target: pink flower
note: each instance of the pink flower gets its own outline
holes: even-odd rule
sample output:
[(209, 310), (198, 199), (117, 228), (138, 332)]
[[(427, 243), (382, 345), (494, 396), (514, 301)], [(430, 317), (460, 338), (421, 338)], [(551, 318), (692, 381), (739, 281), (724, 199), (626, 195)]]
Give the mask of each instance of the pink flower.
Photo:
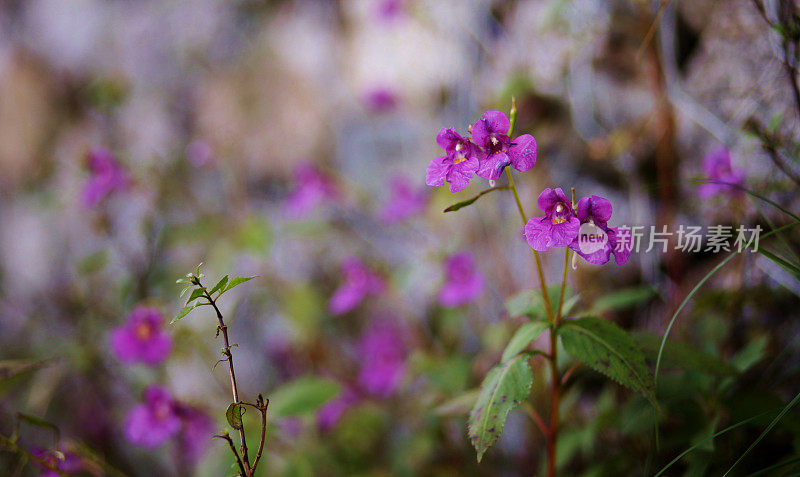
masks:
[(445, 282), (438, 295), (438, 302), (445, 307), (457, 307), (471, 302), (480, 297), (484, 290), (484, 277), (476, 267), (474, 259), (471, 253), (463, 251), (450, 255), (444, 262), (445, 274)]
[(340, 391), (337, 397), (323, 405), (317, 412), (316, 418), (318, 428), (324, 432), (333, 429), (341, 419), (345, 412), (360, 400), (357, 394), (352, 388), (345, 388)]
[(450, 185), (450, 191), (455, 192), (465, 189), (480, 167), (480, 160), (483, 156), (483, 151), (470, 140), (463, 137), (453, 128), (442, 128), (437, 135), (436, 141), (439, 146), (445, 150), (445, 156), (433, 159), (428, 166), (426, 174), (426, 183), (430, 186), (441, 186), (447, 181)]
[(172, 340), (169, 334), (162, 330), (163, 316), (155, 307), (137, 306), (127, 318), (127, 323), (113, 330), (111, 334), (111, 347), (113, 352), (119, 360), (125, 363), (141, 362), (152, 366), (160, 364), (169, 356), (172, 348)]
[(182, 425), (179, 435), (179, 444), (182, 458), (192, 465), (196, 465), (203, 457), (208, 449), (216, 430), (214, 422), (208, 415), (198, 409), (186, 405), (181, 403), (174, 403), (175, 412), (181, 421)]
[(372, 325), (360, 338), (358, 348), (361, 365), (358, 377), (359, 386), (369, 394), (384, 398), (391, 396), (399, 386), (406, 372), (405, 358), (407, 353), (401, 330), (391, 322), (387, 320)]
[(380, 215), (382, 221), (387, 224), (392, 224), (401, 222), (419, 213), (425, 208), (427, 201), (427, 197), (425, 191), (415, 188), (406, 177), (398, 176), (392, 179), (390, 186), (391, 195), (382, 208)]
[[(82, 459), (76, 454), (69, 452), (63, 452), (64, 460), (60, 459), (55, 451), (38, 447), (33, 447), (30, 452), (34, 456), (46, 462), (49, 466), (54, 467), (59, 471), (70, 475), (78, 473), (85, 469)], [(59, 472), (50, 469), (38, 461), (33, 461), (42, 471), (38, 477), (60, 477)]]
[(160, 386), (152, 385), (147, 388), (144, 393), (144, 403), (135, 406), (128, 415), (125, 422), (125, 436), (133, 444), (152, 449), (159, 446), (177, 434), (181, 426), (181, 421), (176, 411), (176, 407), (169, 392)]
[(510, 119), (501, 111), (486, 111), (482, 116), (471, 128), (473, 141), (486, 152), (480, 162), (480, 167), (477, 173), (480, 177), (491, 180), (497, 180), (505, 167), (510, 165), (521, 172), (531, 169), (536, 162), (537, 154), (537, 143), (533, 136), (526, 134), (518, 136), (512, 140), (508, 135), (510, 128)]
[(350, 257), (342, 263), (341, 270), (344, 276), (344, 281), (336, 291), (329, 302), (329, 310), (331, 314), (338, 315), (346, 313), (357, 307), (365, 297), (371, 294), (379, 294), (385, 289), (385, 283), (383, 278), (366, 267), (358, 257)]
[(129, 184), (129, 178), (127, 174), (110, 151), (101, 147), (96, 147), (89, 152), (87, 158), (88, 166), (90, 173), (90, 178), (84, 186), (82, 193), (82, 203), (85, 208), (92, 208), (96, 206), (107, 196), (116, 191), (126, 189)]
[(301, 218), (306, 216), (317, 206), (324, 201), (334, 199), (338, 197), (338, 190), (332, 179), (318, 170), (314, 165), (307, 163), (297, 166), (294, 172), (295, 180), (295, 187), (286, 199), (284, 206), (284, 210), (287, 216), (291, 218)]

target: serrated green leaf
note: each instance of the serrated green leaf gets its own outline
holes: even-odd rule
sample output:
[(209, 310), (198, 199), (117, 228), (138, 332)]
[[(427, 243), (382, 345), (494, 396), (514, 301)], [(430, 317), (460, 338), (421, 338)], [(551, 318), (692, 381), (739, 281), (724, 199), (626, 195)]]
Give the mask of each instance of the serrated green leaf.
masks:
[(507, 190), (510, 188), (507, 186), (500, 186), (487, 189), (481, 192), (475, 196), (469, 199), (453, 204), (445, 209), (444, 209), (443, 213), (453, 212), (465, 207), (471, 205), (483, 196), (494, 191), (499, 190)]
[[(668, 341), (665, 346), (662, 358), (662, 367), (667, 368), (691, 370), (722, 377), (738, 375), (738, 370), (732, 365), (721, 360), (690, 345), (672, 341)], [(657, 358), (662, 336), (643, 332), (632, 333), (632, 336), (647, 357), (654, 362)]]
[(201, 297), (205, 294), (206, 289), (203, 287), (199, 287), (194, 290), (193, 291), (186, 303), (186, 305), (187, 305), (193, 301)]
[(242, 416), (244, 413), (244, 409), (243, 405), (236, 403), (231, 403), (228, 407), (226, 411), (226, 418), (229, 425), (233, 428), (237, 430), (241, 429), (243, 427)]
[(170, 321), (170, 325), (178, 321), (184, 317), (195, 308), (201, 305), (199, 303), (195, 303), (195, 304), (187, 306), (181, 309), (181, 311)]
[(650, 401), (655, 403), (654, 384), (653, 377), (645, 361), (644, 355), (630, 336), (615, 324), (598, 318), (590, 317), (564, 322), (558, 330), (567, 353), (594, 369), (608, 376), (621, 384), (639, 392)]
[(491, 369), (481, 385), (479, 396), (470, 414), (468, 427), (470, 439), (477, 452), (477, 459), (479, 463), (486, 451), (495, 443), (502, 432), (509, 412), (516, 407), (528, 397), (533, 379), (532, 372), (525, 357), (519, 356)]
[(226, 275), (221, 279), (220, 279), (218, 283), (213, 287), (209, 293), (211, 295), (212, 295), (218, 291), (222, 290), (226, 285), (230, 276)]
[(227, 292), (228, 291), (235, 287), (256, 277), (257, 276), (252, 276), (248, 277), (237, 277), (229, 281), (229, 282), (226, 287), (225, 287), (221, 293)]
[(503, 353), (501, 360), (503, 363), (514, 357), (526, 348), (530, 343), (538, 338), (549, 326), (548, 322), (538, 321), (524, 323), (516, 332), (509, 342)]
[(284, 417), (309, 414), (314, 412), (320, 407), (338, 395), (340, 391), (340, 385), (331, 379), (313, 376), (306, 376), (283, 385), (270, 395), (270, 413), (275, 417)]

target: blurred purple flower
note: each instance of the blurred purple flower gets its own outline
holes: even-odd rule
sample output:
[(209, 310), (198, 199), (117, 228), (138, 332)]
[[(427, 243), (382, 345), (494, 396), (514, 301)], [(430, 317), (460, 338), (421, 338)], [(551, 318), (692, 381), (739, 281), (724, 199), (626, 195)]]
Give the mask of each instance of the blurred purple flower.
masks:
[(698, 186), (698, 196), (702, 199), (708, 199), (720, 193), (741, 194), (741, 191), (736, 188), (744, 186), (745, 176), (743, 172), (732, 168), (730, 153), (726, 148), (722, 147), (714, 150), (704, 157), (702, 166), (705, 176), (715, 182), (705, 183)]
[(402, 337), (403, 333), (396, 325), (387, 320), (375, 323), (360, 337), (358, 349), (361, 366), (358, 378), (359, 385), (366, 393), (383, 398), (391, 396), (397, 389), (405, 375), (406, 369), (405, 359), (407, 350)]
[(90, 178), (85, 184), (82, 193), (82, 203), (85, 208), (92, 208), (96, 206), (107, 196), (115, 191), (126, 189), (129, 183), (129, 178), (127, 174), (110, 151), (101, 147), (95, 147), (88, 152), (87, 161), (90, 174)]
[(341, 271), (344, 276), (344, 281), (336, 291), (329, 302), (329, 310), (331, 314), (336, 315), (343, 314), (352, 310), (359, 305), (364, 298), (370, 294), (378, 294), (382, 292), (385, 287), (385, 283), (382, 277), (378, 275), (365, 266), (361, 260), (357, 257), (349, 257), (341, 264)]
[(213, 149), (207, 141), (200, 139), (198, 139), (191, 142), (186, 148), (185, 153), (188, 160), (194, 167), (201, 167), (213, 163)]
[[(63, 452), (64, 460), (60, 460), (56, 452), (52, 450), (38, 447), (35, 447), (30, 450), (31, 455), (42, 460), (59, 471), (70, 475), (75, 474), (84, 470), (84, 465), (82, 459), (76, 454), (69, 452)], [(62, 474), (47, 467), (38, 461), (34, 461), (37, 467), (43, 470), (39, 475), (41, 477), (57, 477)]]
[(480, 162), (480, 166), (477, 174), (481, 177), (491, 180), (497, 180), (506, 166), (510, 165), (522, 172), (529, 170), (535, 165), (537, 156), (537, 144), (535, 139), (529, 134), (522, 135), (512, 140), (508, 135), (510, 127), (510, 119), (501, 111), (486, 111), (482, 116), (471, 128), (472, 137), (476, 144), (484, 149), (485, 153)]
[(167, 358), (172, 348), (172, 340), (170, 335), (162, 329), (163, 315), (155, 308), (144, 306), (137, 306), (129, 315), (125, 324), (113, 330), (111, 334), (111, 346), (112, 350), (119, 360), (126, 363), (142, 362), (151, 366), (159, 364)]
[(125, 422), (125, 435), (132, 444), (153, 449), (157, 447), (177, 434), (181, 426), (181, 420), (176, 411), (176, 407), (169, 392), (160, 386), (151, 385), (144, 392), (144, 403), (135, 406), (129, 413)]
[(446, 155), (432, 160), (427, 169), (426, 183), (430, 186), (438, 186), (443, 185), (445, 181), (450, 183), (450, 192), (456, 192), (462, 190), (468, 186), (470, 180), (479, 169), (479, 160), (483, 153), (479, 147), (469, 140), (463, 137), (453, 128), (442, 128), (437, 135), (436, 142), (445, 150)]
[(278, 420), (276, 424), (283, 434), (292, 440), (297, 438), (303, 430), (303, 419), (299, 417), (289, 417)]
[(287, 216), (294, 218), (302, 218), (312, 211), (317, 205), (326, 200), (335, 199), (338, 195), (338, 191), (336, 186), (332, 179), (318, 170), (313, 164), (305, 163), (296, 167), (294, 173), (295, 183), (295, 187), (286, 199), (284, 203), (284, 210)]
[(424, 190), (416, 189), (407, 178), (403, 176), (398, 176), (393, 178), (390, 184), (390, 189), (391, 195), (382, 208), (380, 215), (381, 219), (384, 223), (391, 224), (401, 222), (419, 213), (425, 208), (427, 201), (427, 195)]
[(381, 113), (390, 111), (396, 108), (399, 100), (393, 90), (387, 87), (376, 87), (367, 91), (364, 97), (364, 102), (365, 106), (370, 112), (377, 113)]
[(580, 228), (580, 221), (575, 215), (570, 201), (560, 187), (555, 189), (547, 188), (539, 195), (538, 204), (541, 209), (545, 211), (545, 216), (530, 218), (525, 227), (525, 236), (528, 243), (534, 250), (543, 252), (553, 247), (562, 247), (569, 246), (577, 236)]
[(335, 398), (324, 405), (317, 411), (316, 419), (318, 428), (322, 431), (329, 431), (337, 425), (341, 418), (347, 410), (360, 400), (357, 394), (352, 388), (343, 388)]
[(484, 277), (477, 268), (471, 252), (462, 251), (451, 255), (444, 261), (445, 275), (445, 282), (438, 294), (438, 302), (445, 307), (457, 307), (471, 302), (480, 297), (484, 290)]
[(174, 406), (175, 412), (182, 424), (179, 436), (179, 444), (182, 458), (193, 465), (197, 465), (206, 452), (211, 442), (216, 429), (214, 422), (208, 415), (196, 408), (175, 402)]
[(389, 22), (393, 21), (399, 18), (404, 11), (404, 6), (407, 0), (378, 0), (378, 8), (377, 10), (378, 18), (384, 21)]

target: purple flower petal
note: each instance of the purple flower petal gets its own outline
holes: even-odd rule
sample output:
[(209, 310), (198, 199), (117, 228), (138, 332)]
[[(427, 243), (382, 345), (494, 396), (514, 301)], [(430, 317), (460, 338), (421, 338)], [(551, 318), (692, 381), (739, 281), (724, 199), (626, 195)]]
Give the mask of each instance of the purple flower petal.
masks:
[(513, 145), (509, 147), (507, 153), (514, 168), (522, 172), (529, 170), (535, 165), (537, 157), (537, 144), (535, 138), (528, 134), (520, 136), (513, 140)]
[(126, 324), (111, 331), (110, 343), (112, 351), (119, 360), (124, 363), (133, 363), (140, 362), (152, 366), (162, 363), (169, 355), (172, 348), (172, 337), (162, 329), (163, 315), (155, 308), (143, 306), (137, 306), (128, 317)]
[(426, 184), (429, 186), (438, 186), (443, 185), (451, 165), (446, 163), (447, 156), (432, 159), (427, 169), (426, 180)]
[(450, 185), (450, 192), (457, 192), (466, 188), (469, 184), (470, 179), (474, 176), (479, 166), (478, 158), (472, 157), (464, 160), (460, 163), (453, 166), (447, 174), (446, 178)]
[(473, 139), (477, 144), (485, 146), (490, 143), (493, 135), (506, 135), (510, 128), (510, 120), (503, 111), (490, 110), (485, 112), (479, 120), (473, 125), (471, 130)]
[(445, 261), (445, 282), (439, 292), (438, 301), (443, 307), (457, 307), (475, 301), (484, 292), (484, 281), (483, 276), (477, 268), (473, 256), (468, 252), (459, 252), (449, 256)]
[(585, 197), (580, 199), (577, 205), (577, 215), (582, 223), (591, 220), (599, 226), (604, 227), (612, 215), (613, 209), (611, 202), (604, 198), (594, 195), (590, 197)]
[(125, 421), (125, 436), (133, 444), (149, 448), (156, 448), (178, 433), (181, 426), (181, 420), (175, 412), (174, 404), (168, 391), (158, 386), (150, 386), (144, 392), (144, 403), (136, 406), (131, 410)]

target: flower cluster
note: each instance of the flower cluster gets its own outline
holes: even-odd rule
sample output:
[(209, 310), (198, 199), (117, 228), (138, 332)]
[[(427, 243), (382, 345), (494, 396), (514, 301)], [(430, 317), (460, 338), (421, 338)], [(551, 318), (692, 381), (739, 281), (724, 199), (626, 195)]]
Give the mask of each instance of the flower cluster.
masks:
[(630, 250), (623, 247), (617, 247), (617, 243), (625, 238), (624, 235), (630, 233), (626, 229), (612, 228), (608, 226), (613, 210), (611, 203), (607, 199), (594, 195), (580, 199), (576, 207), (567, 197), (561, 188), (546, 188), (539, 196), (538, 205), (545, 212), (544, 216), (531, 218), (527, 223), (524, 230), (525, 237), (528, 243), (534, 250), (543, 252), (555, 247), (569, 247), (589, 263), (600, 265), (607, 263), (612, 254), (619, 265), (624, 264), (629, 258)]
[(433, 159), (428, 167), (426, 181), (429, 186), (438, 186), (448, 182), (452, 193), (465, 189), (474, 175), (490, 180), (498, 179), (504, 168), (510, 165), (522, 172), (529, 170), (536, 163), (537, 145), (533, 136), (525, 134), (512, 139), (509, 135), (511, 126), (509, 118), (502, 111), (486, 111), (476, 123), (470, 126), (471, 138), (462, 137), (454, 128), (441, 128), (436, 139), (439, 146), (445, 150), (444, 156)]

